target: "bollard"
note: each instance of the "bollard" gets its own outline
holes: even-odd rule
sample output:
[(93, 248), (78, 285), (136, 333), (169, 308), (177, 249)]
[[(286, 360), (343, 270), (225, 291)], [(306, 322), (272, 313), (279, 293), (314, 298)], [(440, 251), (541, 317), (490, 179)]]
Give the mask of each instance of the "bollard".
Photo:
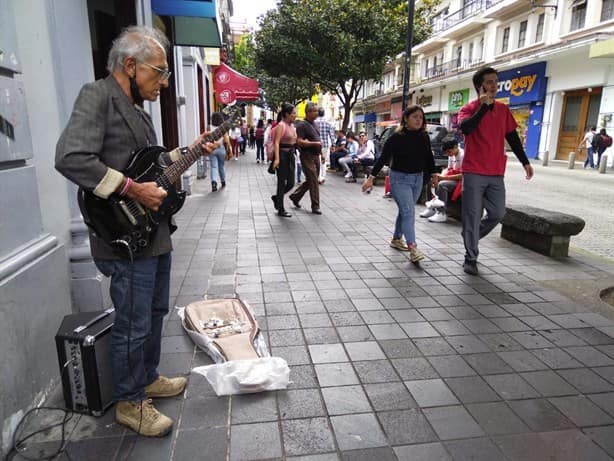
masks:
[(608, 159), (608, 155), (607, 154), (603, 154), (600, 159), (599, 172), (601, 174), (605, 174), (606, 172)]
[(549, 151), (547, 150), (543, 153), (542, 166), (548, 166), (549, 156)]
[(575, 165), (576, 152), (570, 152), (569, 154), (568, 161), (569, 161), (568, 165), (568, 169), (574, 169)]

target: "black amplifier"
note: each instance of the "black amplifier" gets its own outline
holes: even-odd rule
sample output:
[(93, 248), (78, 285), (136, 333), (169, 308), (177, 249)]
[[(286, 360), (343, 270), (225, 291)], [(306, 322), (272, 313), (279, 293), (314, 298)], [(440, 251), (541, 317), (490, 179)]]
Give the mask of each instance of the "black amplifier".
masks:
[(100, 312), (85, 312), (65, 316), (55, 338), (65, 401), (67, 409), (78, 412), (101, 416), (112, 403), (112, 385), (110, 356), (111, 338), (111, 329), (113, 325), (115, 314), (113, 308)]

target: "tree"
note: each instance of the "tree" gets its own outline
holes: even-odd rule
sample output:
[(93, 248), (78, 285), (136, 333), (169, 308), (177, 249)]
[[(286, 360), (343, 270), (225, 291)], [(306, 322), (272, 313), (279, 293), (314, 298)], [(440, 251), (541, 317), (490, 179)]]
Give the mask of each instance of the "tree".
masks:
[(347, 128), (350, 113), (366, 80), (380, 80), (386, 61), (404, 49), (405, 31), (403, 21), (407, 22), (404, 3), (396, 0), (280, 0), (278, 9), (271, 11), (261, 19), (260, 29), (255, 36), (255, 63), (257, 68), (274, 77), (283, 76), (305, 78), (318, 84), (324, 90), (336, 94), (344, 107), (343, 129)]
[(295, 104), (310, 97), (314, 92), (314, 84), (308, 79), (301, 77), (297, 77), (282, 75), (275, 77), (269, 75), (261, 69), (257, 69), (255, 65), (255, 50), (253, 36), (250, 34), (246, 34), (241, 37), (239, 42), (235, 47), (235, 58), (233, 64), (236, 70), (250, 77), (258, 80), (259, 84), (265, 95), (264, 100), (257, 102), (258, 105), (266, 104), (272, 111), (278, 111), (283, 102), (287, 102)]

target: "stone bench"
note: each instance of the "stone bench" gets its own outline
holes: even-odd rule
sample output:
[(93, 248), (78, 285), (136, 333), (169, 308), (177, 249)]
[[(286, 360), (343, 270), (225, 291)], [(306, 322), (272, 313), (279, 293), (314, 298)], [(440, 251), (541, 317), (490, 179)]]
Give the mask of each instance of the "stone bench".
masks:
[(505, 239), (542, 254), (556, 258), (568, 256), (570, 236), (579, 234), (585, 226), (585, 220), (575, 216), (528, 206), (506, 207), (506, 213), (502, 222), (501, 237)]

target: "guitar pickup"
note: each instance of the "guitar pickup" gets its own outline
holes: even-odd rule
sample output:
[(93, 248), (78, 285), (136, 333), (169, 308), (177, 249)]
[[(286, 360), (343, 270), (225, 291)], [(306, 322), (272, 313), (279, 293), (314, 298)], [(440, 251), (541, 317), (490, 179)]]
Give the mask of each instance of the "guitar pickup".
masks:
[(137, 221), (136, 219), (130, 211), (124, 200), (120, 200), (118, 203), (122, 211), (129, 221), (131, 225), (135, 226), (137, 225)]

